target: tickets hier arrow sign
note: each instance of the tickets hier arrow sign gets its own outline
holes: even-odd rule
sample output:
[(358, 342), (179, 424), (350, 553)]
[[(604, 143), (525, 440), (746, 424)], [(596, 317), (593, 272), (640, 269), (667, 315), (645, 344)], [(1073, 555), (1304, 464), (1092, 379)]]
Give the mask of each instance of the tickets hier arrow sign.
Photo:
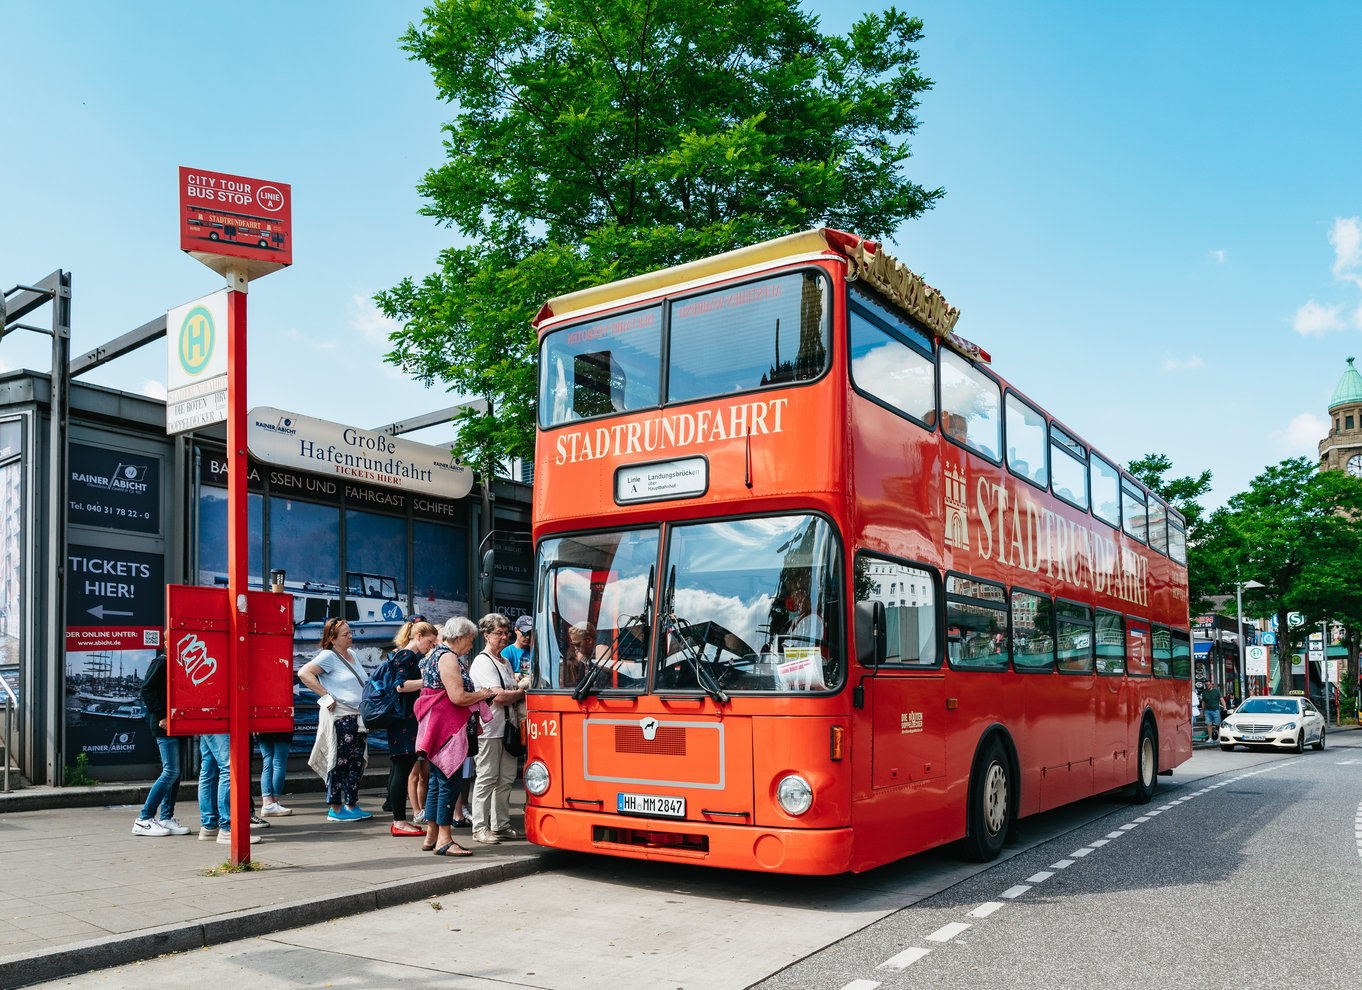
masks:
[(101, 604), (93, 608), (87, 609), (88, 613), (96, 617), (101, 619), (107, 616), (116, 616), (131, 617), (134, 613), (130, 611), (118, 611), (109, 609), (105, 609)]

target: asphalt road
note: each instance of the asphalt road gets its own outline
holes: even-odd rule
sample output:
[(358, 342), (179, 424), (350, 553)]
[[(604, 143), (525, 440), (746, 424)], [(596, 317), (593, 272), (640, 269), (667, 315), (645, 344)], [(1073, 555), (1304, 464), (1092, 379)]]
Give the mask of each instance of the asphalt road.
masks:
[(1362, 732), (1332, 736), (1327, 751), (1300, 756), (1202, 751), (1161, 784), (1153, 804), (1138, 807), (1106, 797), (1023, 822), (1021, 841), (994, 865), (963, 864), (946, 849), (854, 877), (802, 878), (647, 865), (594, 857), (562, 856), (552, 872), (417, 903), (46, 984), (53, 987), (242, 986), (258, 990), (301, 987), (550, 988), (626, 987), (630, 990), (719, 990), (747, 988), (1064, 988), (1218, 988), (1243, 982), (1266, 986), (1355, 987), (1362, 883)]

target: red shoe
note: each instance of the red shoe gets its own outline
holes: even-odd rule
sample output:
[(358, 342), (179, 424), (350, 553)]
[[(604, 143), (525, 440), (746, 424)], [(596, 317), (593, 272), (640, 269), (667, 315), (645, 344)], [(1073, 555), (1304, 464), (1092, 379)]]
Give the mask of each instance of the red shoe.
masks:
[(409, 824), (400, 826), (394, 822), (390, 827), (390, 834), (393, 836), (403, 837), (422, 836), (426, 836), (426, 829)]

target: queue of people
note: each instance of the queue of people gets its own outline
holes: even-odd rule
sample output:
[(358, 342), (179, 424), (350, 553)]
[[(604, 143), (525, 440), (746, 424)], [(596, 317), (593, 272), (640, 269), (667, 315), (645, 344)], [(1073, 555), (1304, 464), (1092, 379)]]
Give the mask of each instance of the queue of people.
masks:
[[(384, 811), (391, 813), (390, 836), (423, 838), (421, 850), (443, 856), (469, 856), (472, 852), (454, 840), (453, 829), (468, 828), (474, 841), (491, 845), (524, 837), (511, 823), (509, 803), (519, 761), (507, 748), (505, 732), (517, 730), (523, 717), (533, 625), (526, 615), (513, 625), (505, 615), (490, 612), (477, 623), (456, 615), (438, 628), (417, 614), (405, 623), (395, 638), (390, 659), (399, 715), (387, 728), (389, 765)], [(297, 671), (298, 680), (318, 696), (318, 728), (308, 764), (325, 781), (328, 823), (358, 823), (374, 817), (359, 804), (361, 780), (368, 758), (368, 730), (360, 709), (369, 675), (353, 651), (353, 631), (343, 618), (325, 622), (317, 654)], [(162, 768), (132, 828), (132, 834), (155, 837), (191, 834), (174, 814), (181, 772), (179, 739), (167, 736), (166, 654), (154, 657), (142, 685), (143, 700), (161, 758)], [(199, 736), (200, 840), (231, 843), (228, 734)], [(271, 827), (268, 818), (285, 818), (294, 812), (282, 803), (292, 732), (262, 734), (255, 739), (262, 759), (259, 815), (252, 798), (251, 844), (262, 841), (256, 830)], [(471, 650), (480, 632), (485, 645), (475, 656)]]

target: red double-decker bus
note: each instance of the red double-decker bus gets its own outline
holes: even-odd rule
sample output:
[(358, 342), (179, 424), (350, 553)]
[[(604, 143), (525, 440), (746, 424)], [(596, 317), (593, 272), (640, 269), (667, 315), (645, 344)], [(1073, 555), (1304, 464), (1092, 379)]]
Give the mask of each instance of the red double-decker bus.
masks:
[(216, 242), (251, 245), (263, 249), (283, 250), (287, 240), (287, 222), (277, 217), (263, 217), (202, 207), (190, 206), (186, 208), (185, 222), (189, 237)]
[(528, 700), (527, 833), (538, 844), (618, 856), (808, 874), (860, 871), (957, 839), (977, 860), (996, 857), (1017, 819), (1118, 787), (1147, 802), (1160, 775), (1190, 757), (1190, 648), (1183, 518), (991, 369), (985, 352), (954, 333), (958, 310), (875, 244), (826, 228), (557, 298), (541, 310), (534, 533), (537, 557), (534, 683)]

